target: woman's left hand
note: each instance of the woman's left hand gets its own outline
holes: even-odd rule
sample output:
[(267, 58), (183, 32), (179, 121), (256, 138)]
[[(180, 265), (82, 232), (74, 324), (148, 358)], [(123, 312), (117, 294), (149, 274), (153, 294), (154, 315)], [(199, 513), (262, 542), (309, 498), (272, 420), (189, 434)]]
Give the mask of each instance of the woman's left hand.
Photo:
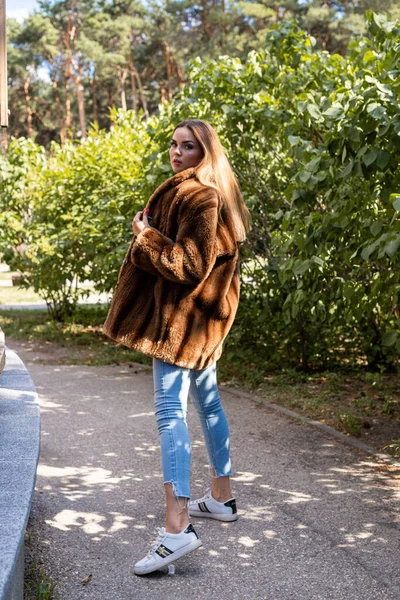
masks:
[(145, 228), (149, 227), (148, 216), (147, 218), (148, 209), (147, 209), (143, 211), (139, 211), (134, 218), (132, 224), (132, 229), (135, 235), (139, 235)]

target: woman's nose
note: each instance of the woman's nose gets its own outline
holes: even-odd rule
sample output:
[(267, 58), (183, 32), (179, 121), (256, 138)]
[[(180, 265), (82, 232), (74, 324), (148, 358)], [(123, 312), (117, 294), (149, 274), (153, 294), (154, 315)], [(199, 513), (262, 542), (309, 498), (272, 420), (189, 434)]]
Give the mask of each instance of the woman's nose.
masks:
[(179, 155), (181, 155), (181, 151), (178, 146), (177, 148), (176, 146), (175, 151), (175, 153)]

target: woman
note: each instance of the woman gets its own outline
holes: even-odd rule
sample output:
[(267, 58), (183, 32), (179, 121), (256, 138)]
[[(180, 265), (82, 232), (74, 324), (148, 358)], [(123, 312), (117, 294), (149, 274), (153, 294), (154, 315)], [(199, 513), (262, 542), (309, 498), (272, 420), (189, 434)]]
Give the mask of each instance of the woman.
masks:
[[(218, 393), (215, 364), (222, 352), (222, 344), (234, 320), (239, 298), (238, 243), (244, 240), (249, 227), (249, 214), (222, 146), (213, 128), (206, 121), (188, 120), (181, 123), (175, 128), (170, 148), (170, 161), (175, 175), (163, 183), (150, 198), (144, 210), (136, 214), (132, 224), (134, 236), (120, 271), (118, 283), (104, 328), (105, 333), (113, 339), (153, 358), (156, 418), (160, 436), (166, 505), (166, 524), (148, 555), (135, 565), (135, 574), (146, 574), (159, 569), (200, 546), (201, 542), (189, 520), (189, 515), (232, 521), (237, 519), (236, 502), (231, 493), (229, 477), (231, 473), (228, 426)], [(200, 499), (190, 502), (190, 469), (191, 447), (186, 420), (188, 391), (200, 416), (211, 465), (212, 479), (211, 493)]]

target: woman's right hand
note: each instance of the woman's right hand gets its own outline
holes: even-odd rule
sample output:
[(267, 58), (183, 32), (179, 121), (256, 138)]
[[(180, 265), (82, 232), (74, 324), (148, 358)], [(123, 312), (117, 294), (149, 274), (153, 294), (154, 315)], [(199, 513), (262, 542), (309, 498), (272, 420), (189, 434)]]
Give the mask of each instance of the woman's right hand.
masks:
[(139, 211), (135, 216), (132, 222), (132, 229), (135, 236), (139, 235), (139, 233), (149, 226), (148, 218), (147, 217), (148, 209), (147, 209), (143, 211)]

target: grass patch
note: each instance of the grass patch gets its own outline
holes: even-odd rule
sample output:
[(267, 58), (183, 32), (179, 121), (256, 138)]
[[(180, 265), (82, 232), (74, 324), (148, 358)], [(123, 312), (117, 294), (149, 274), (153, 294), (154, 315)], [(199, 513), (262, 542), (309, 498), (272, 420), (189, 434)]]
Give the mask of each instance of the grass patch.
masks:
[(37, 561), (34, 560), (27, 574), (24, 584), (25, 588), (24, 593), (24, 600), (52, 600), (54, 597), (54, 593), (56, 584), (51, 577), (47, 578), (45, 574), (39, 566)]
[[(0, 284), (0, 304), (9, 304), (32, 303), (43, 302), (39, 295), (32, 288), (28, 288), (17, 286), (12, 286), (12, 285), (5, 287)], [(19, 275), (19, 273), (10, 271), (0, 271), (0, 282), (6, 281), (11, 284), (13, 275)]]
[(368, 372), (365, 368), (341, 369), (333, 371), (309, 373), (299, 372), (294, 369), (283, 369), (277, 372), (270, 372), (265, 364), (260, 360), (256, 362), (248, 362), (223, 355), (219, 363), (219, 379), (230, 385), (244, 387), (266, 401), (278, 404), (311, 418), (327, 424), (346, 434), (361, 438), (367, 443), (396, 457), (400, 457), (400, 381), (397, 373), (378, 373)]
[(0, 272), (0, 280), (6, 280), (10, 281), (12, 280), (12, 276), (17, 275), (19, 274), (16, 272), (6, 271), (4, 272)]
[(144, 364), (151, 364), (151, 360), (142, 354), (121, 345), (117, 345), (103, 334), (102, 328), (107, 312), (107, 308), (103, 306), (96, 306), (87, 305), (78, 307), (75, 315), (65, 322), (61, 323), (51, 320), (46, 310), (36, 310), (32, 311), (20, 309), (0, 310), (0, 325), (7, 338), (40, 344), (45, 351), (47, 346), (56, 345), (64, 350), (60, 362), (68, 364), (103, 365), (125, 362), (136, 362)]
[(34, 292), (33, 288), (24, 288), (19, 286), (5, 287), (0, 287), (0, 304), (11, 304), (30, 303), (34, 303), (43, 302), (43, 300), (38, 294)]
[(40, 561), (33, 556), (38, 552), (32, 540), (32, 533), (27, 531), (25, 535), (25, 561), (24, 584), (24, 600), (53, 600), (56, 584), (52, 578), (46, 575), (43, 566)]

